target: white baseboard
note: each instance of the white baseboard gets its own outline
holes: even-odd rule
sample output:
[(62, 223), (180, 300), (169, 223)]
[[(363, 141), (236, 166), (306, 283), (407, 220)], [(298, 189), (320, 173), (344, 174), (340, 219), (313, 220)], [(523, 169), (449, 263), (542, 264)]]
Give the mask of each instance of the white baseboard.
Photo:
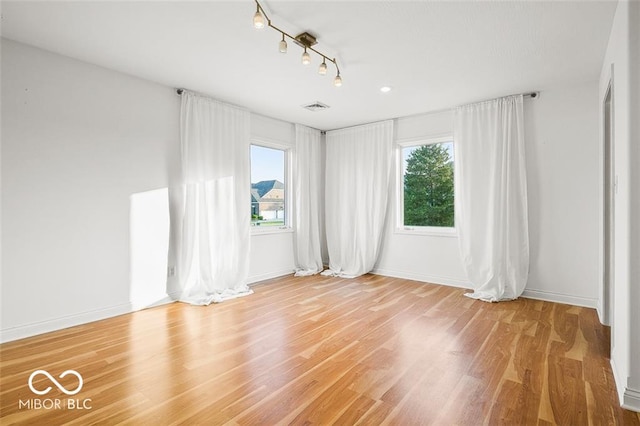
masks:
[(266, 280), (280, 277), (288, 275), (292, 275), (295, 271), (292, 269), (285, 269), (287, 270), (282, 270), (253, 276), (249, 277), (247, 281), (248, 285), (253, 284)]
[[(380, 275), (413, 280), (462, 288), (472, 289), (471, 285), (468, 281), (455, 278), (434, 275), (418, 274), (410, 272), (384, 269), (375, 269), (370, 273)], [(530, 289), (525, 289), (521, 297), (560, 303), (592, 308), (597, 308), (597, 300), (551, 292), (542, 291)]]
[(598, 318), (601, 324), (606, 325), (604, 321), (604, 317), (602, 308), (601, 301), (599, 298), (597, 301), (596, 310)]
[(615, 361), (612, 355), (610, 359), (610, 364), (612, 371), (614, 382), (621, 406), (624, 400), (625, 387), (623, 384), (627, 381), (622, 381), (622, 377), (620, 377), (620, 373), (618, 370)]
[(628, 388), (625, 388), (622, 401), (622, 407), (628, 410), (631, 410), (636, 412), (640, 412), (640, 391)]
[(123, 304), (101, 309), (49, 320), (1, 330), (0, 333), (0, 343), (4, 343), (71, 327), (125, 314), (132, 311), (130, 302)]
[(529, 289), (525, 289), (521, 297), (533, 299), (553, 302), (578, 306), (592, 308), (597, 308), (597, 299), (586, 298), (558, 293)]
[[(172, 303), (179, 299), (180, 291), (170, 293), (159, 299), (155, 300), (146, 300), (134, 301), (100, 309), (58, 318), (0, 330), (0, 343), (5, 343), (67, 328), (97, 321), (117, 316), (134, 312), (139, 310)], [(247, 280), (249, 284), (277, 277), (293, 274), (292, 268), (251, 277)]]
[(135, 301), (130, 302), (132, 312), (144, 309), (151, 308), (167, 304), (172, 303), (178, 300), (181, 293), (179, 290), (175, 292), (169, 293), (162, 297), (158, 299)]
[(392, 277), (424, 282), (467, 289), (472, 289), (471, 284), (467, 281), (449, 277), (433, 275), (419, 274), (403, 271), (399, 271), (384, 269), (374, 269), (371, 273), (373, 274)]
[(610, 363), (621, 407), (636, 412), (640, 412), (640, 391), (638, 390), (629, 388), (624, 385), (627, 381), (626, 378), (621, 377), (616, 365), (613, 357), (612, 356)]
[(38, 335), (110, 318), (117, 316), (134, 312), (143, 309), (162, 305), (174, 302), (177, 298), (178, 294), (170, 294), (158, 300), (143, 302), (139, 301), (135, 301), (95, 310), (35, 323), (0, 330), (0, 343), (4, 343)]

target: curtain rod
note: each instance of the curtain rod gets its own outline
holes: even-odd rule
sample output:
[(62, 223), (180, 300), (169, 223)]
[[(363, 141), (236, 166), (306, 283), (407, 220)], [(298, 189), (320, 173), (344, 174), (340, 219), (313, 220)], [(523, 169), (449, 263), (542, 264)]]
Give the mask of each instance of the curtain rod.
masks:
[[(297, 123), (286, 122), (285, 120), (278, 118), (273, 117), (260, 113), (259, 113), (249, 110), (250, 113), (253, 114), (269, 119), (275, 120), (292, 124), (296, 124)], [(177, 95), (181, 96), (187, 89), (181, 88), (176, 88), (175, 90)], [(318, 131), (324, 132), (319, 129), (306, 125), (305, 126)], [(210, 95), (202, 94), (202, 96), (210, 97)], [(240, 108), (247, 109), (246, 108), (239, 106), (236, 107)], [(233, 104), (229, 104), (235, 106), (237, 106)], [(214, 99), (215, 101), (215, 98), (211, 98)], [(222, 102), (224, 101), (219, 101)]]
[[(330, 131), (347, 129), (352, 127), (356, 127), (362, 125), (372, 124), (377, 123), (381, 121), (401, 119), (441, 113), (452, 111), (457, 107), (453, 106), (455, 107), (446, 108), (424, 112), (398, 117), (394, 117), (382, 120), (358, 124), (356, 125), (339, 128), (325, 130), (323, 131), (326, 135), (326, 132)], [(533, 99), (538, 98), (540, 94), (539, 90), (534, 92), (529, 92), (520, 94), (524, 97), (529, 97)], [(473, 102), (474, 103), (485, 102), (490, 100), (503, 98), (501, 97), (500, 98), (486, 99), (488, 100)], [(508, 95), (503, 97), (516, 96), (517, 94), (513, 95)]]
[[(391, 120), (395, 120), (405, 118), (419, 117), (419, 116), (435, 114), (452, 111), (457, 107), (451, 107), (442, 109), (419, 113), (398, 117), (394, 117), (383, 120), (380, 120), (371, 122), (363, 123), (345, 127), (325, 130), (321, 130), (322, 134), (325, 134), (330, 131), (347, 129), (353, 127), (364, 125), (377, 123), (381, 121)], [(529, 97), (532, 99), (536, 99), (540, 94), (539, 90), (532, 92), (522, 93), (522, 97)], [(516, 95), (507, 95), (506, 97)], [(498, 97), (493, 99), (499, 99)]]
[[(439, 113), (447, 111), (451, 111), (456, 108), (455, 107), (449, 108), (414, 114), (406, 116), (389, 118), (388, 120), (393, 120), (401, 118), (406, 118), (419, 116), (424, 115)], [(321, 130), (321, 134), (325, 135), (327, 131), (340, 130), (361, 125), (371, 124), (379, 122), (378, 120), (374, 122), (364, 123), (352, 126), (348, 126), (343, 128), (339, 128), (326, 130)], [(539, 97), (540, 91), (533, 91), (535, 92), (522, 93), (522, 97), (529, 97), (533, 99)], [(181, 88), (177, 88), (176, 93), (181, 96), (185, 89)], [(385, 120), (379, 120), (384, 122)], [(510, 96), (515, 96), (513, 95), (507, 95)]]
[[(536, 98), (538, 95), (539, 97), (539, 92), (530, 92), (528, 93), (523, 93), (522, 95), (523, 97), (527, 97)], [(176, 91), (177, 94), (181, 96), (184, 91), (184, 89), (180, 88), (177, 88)]]

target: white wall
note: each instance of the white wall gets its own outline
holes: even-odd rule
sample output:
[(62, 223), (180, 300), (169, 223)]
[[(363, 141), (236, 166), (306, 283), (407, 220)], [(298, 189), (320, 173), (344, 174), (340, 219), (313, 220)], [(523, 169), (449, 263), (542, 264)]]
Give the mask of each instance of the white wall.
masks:
[[(179, 151), (179, 99), (172, 89), (3, 39), (2, 44), (2, 264), (2, 341), (9, 340), (127, 312), (132, 309), (130, 282), (130, 214), (132, 195), (167, 187), (178, 169)], [(152, 293), (157, 291), (157, 283), (150, 283)]]
[(129, 265), (130, 274), (129, 291), (130, 296), (129, 300), (132, 304), (132, 309), (139, 309), (155, 304), (167, 296), (167, 284), (170, 220), (168, 187), (134, 194), (130, 198), (130, 208), (129, 243), (130, 260)]
[[(538, 99), (525, 99), (525, 130), (529, 203), (531, 267), (525, 296), (595, 307), (597, 299), (598, 213), (598, 173), (597, 82), (565, 88), (545, 90)], [(396, 185), (392, 185), (390, 198), (393, 205), (390, 209), (382, 253), (376, 269), (377, 273), (457, 286), (470, 287), (462, 266), (456, 235), (418, 235), (397, 230), (395, 213)], [(428, 138), (452, 133), (452, 112), (447, 111), (398, 119), (396, 123), (396, 140)]]
[(640, 152), (640, 133), (638, 125), (640, 114), (638, 99), (640, 88), (640, 67), (638, 63), (640, 54), (640, 5), (636, 2), (619, 1), (617, 8), (600, 78), (598, 102), (602, 105), (609, 82), (612, 81), (613, 99), (614, 166), (617, 183), (614, 204), (615, 239), (614, 246), (614, 308), (612, 314), (612, 344), (611, 361), (619, 396), (623, 406), (640, 412), (640, 238), (638, 226), (640, 219)]
[[(162, 276), (165, 272), (139, 270), (130, 266), (130, 256), (139, 260), (138, 251), (130, 249), (130, 236), (143, 235), (146, 231), (130, 231), (131, 213), (140, 212), (139, 204), (132, 211), (132, 204), (144, 198), (142, 193), (174, 186), (178, 183), (180, 163), (179, 125), (180, 98), (173, 89), (8, 40), (2, 39), (2, 276), (1, 341), (7, 341), (129, 312), (135, 308), (148, 305), (150, 295), (162, 302), (171, 300), (165, 296), (177, 290), (175, 278), (144, 284), (137, 277)], [(293, 232), (252, 236), (249, 282), (293, 272)], [(252, 136), (294, 146), (293, 124), (252, 114)], [(166, 265), (166, 259), (144, 259), (145, 264)], [(168, 266), (175, 266), (175, 254), (170, 252)], [(144, 301), (130, 300), (141, 295)]]
[(525, 102), (525, 128), (529, 206), (530, 242), (530, 273), (525, 295), (585, 306), (596, 307), (598, 298), (598, 226), (599, 222), (598, 123), (597, 82), (543, 92), (539, 98)]

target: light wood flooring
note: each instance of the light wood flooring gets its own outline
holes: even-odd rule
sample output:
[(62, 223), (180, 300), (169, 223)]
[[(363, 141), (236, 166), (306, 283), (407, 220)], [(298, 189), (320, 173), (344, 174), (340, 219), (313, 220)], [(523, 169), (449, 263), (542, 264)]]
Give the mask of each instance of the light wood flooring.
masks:
[[(105, 424), (163, 425), (168, 424), (209, 424), (274, 425), (278, 424), (399, 425), (640, 425), (639, 414), (620, 409), (608, 360), (609, 331), (598, 322), (595, 310), (527, 299), (491, 304), (462, 297), (465, 290), (373, 275), (350, 280), (318, 276), (302, 278), (286, 277), (254, 285), (254, 295), (203, 308), (177, 303), (0, 345), (0, 424), (78, 425)], [(35, 390), (53, 389), (47, 395), (35, 396), (28, 388), (29, 375), (40, 368), (47, 371), (69, 391), (78, 387), (78, 380), (71, 375), (58, 379), (61, 373), (71, 368), (81, 374), (85, 382), (79, 394), (67, 396), (42, 374), (33, 377)], [(91, 409), (30, 409), (18, 405), (33, 398), (59, 400), (65, 405), (70, 398)]]

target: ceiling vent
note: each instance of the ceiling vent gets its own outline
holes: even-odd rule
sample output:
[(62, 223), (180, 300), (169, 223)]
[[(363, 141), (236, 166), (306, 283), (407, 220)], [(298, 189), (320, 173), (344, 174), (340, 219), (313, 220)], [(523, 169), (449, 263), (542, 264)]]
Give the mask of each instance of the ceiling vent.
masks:
[(301, 106), (310, 111), (314, 112), (330, 108), (329, 106), (318, 101), (305, 105)]

